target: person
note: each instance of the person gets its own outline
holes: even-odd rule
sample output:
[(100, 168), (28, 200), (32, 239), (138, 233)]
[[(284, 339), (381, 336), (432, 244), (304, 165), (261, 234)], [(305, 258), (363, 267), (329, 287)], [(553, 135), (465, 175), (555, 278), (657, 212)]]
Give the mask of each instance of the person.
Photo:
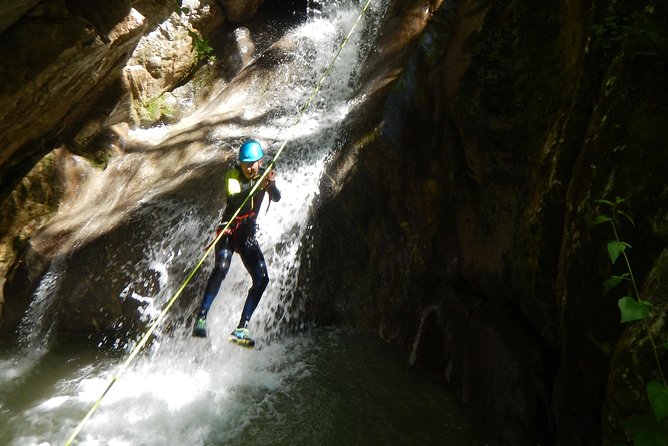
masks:
[[(215, 266), (208, 280), (201, 305), (193, 329), (193, 337), (207, 337), (206, 324), (207, 314), (229, 269), (232, 256), (234, 252), (238, 253), (252, 280), (252, 285), (249, 290), (238, 325), (228, 338), (231, 342), (247, 347), (252, 347), (256, 344), (248, 329), (249, 322), (269, 282), (265, 260), (255, 236), (257, 226), (256, 221), (265, 193), (269, 196), (270, 201), (278, 202), (282, 197), (275, 183), (276, 172), (272, 169), (265, 177), (262, 183), (245, 203), (224, 234), (215, 244)], [(226, 196), (226, 204), (222, 223), (218, 225), (218, 230), (224, 228), (266, 170), (262, 165), (264, 154), (262, 146), (258, 141), (250, 139), (243, 142), (238, 152), (238, 164), (227, 172), (224, 178), (224, 184)]]

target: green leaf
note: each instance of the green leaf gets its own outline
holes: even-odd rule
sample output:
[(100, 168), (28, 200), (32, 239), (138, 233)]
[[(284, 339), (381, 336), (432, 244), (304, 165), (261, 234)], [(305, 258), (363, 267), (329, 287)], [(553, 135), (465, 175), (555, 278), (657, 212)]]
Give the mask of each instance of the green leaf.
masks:
[(595, 200), (594, 203), (608, 206), (613, 207), (615, 206), (615, 204), (608, 200), (602, 199), (598, 199), (600, 200)]
[(649, 302), (639, 302), (628, 296), (618, 299), (618, 306), (621, 311), (621, 323), (631, 322), (634, 321), (648, 318), (651, 305)]
[(647, 384), (647, 393), (649, 400), (657, 421), (659, 421), (668, 416), (668, 387), (664, 386), (663, 384), (656, 381), (653, 381)]
[(658, 426), (653, 429), (642, 430), (637, 433), (634, 437), (634, 446), (668, 446), (668, 429), (662, 426)]
[(625, 242), (614, 241), (610, 241), (607, 245), (608, 252), (611, 260), (612, 264), (614, 264), (619, 256), (625, 250), (626, 246)]
[(599, 215), (595, 217), (594, 221), (594, 225), (596, 225), (604, 223), (611, 221), (611, 218), (605, 215)]
[(633, 418), (625, 422), (625, 425), (633, 435), (634, 446), (668, 446), (668, 426), (665, 420), (661, 421), (657, 421), (654, 416), (642, 416)]
[(662, 343), (662, 347), (667, 350), (668, 350), (668, 342), (667, 342), (663, 344)]
[(623, 280), (627, 279), (629, 275), (628, 273), (625, 273), (621, 276), (612, 276), (605, 281), (603, 283), (603, 295), (607, 294), (607, 293), (620, 284)]

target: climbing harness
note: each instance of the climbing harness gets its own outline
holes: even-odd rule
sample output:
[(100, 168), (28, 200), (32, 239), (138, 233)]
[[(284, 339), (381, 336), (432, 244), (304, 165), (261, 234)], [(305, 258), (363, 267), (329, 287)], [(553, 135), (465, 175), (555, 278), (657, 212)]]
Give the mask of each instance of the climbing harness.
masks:
[(222, 223), (216, 226), (215, 231), (215, 238), (210, 243), (206, 245), (204, 249), (208, 250), (210, 246), (214, 245), (220, 238), (220, 234), (224, 232), (228, 235), (235, 233), (245, 222), (246, 218), (252, 218), (257, 214), (253, 211), (249, 212), (249, 213), (237, 216), (236, 218), (230, 221)]
[[(64, 445), (70, 446), (75, 439), (100, 405), (103, 399), (116, 382), (123, 374), (147, 342), (152, 334), (165, 318), (168, 312), (214, 248), (215, 244), (222, 238), (226, 231), (239, 215), (244, 206), (262, 184), (264, 179), (273, 168), (288, 142), (290, 138), (285, 138), (273, 158), (256, 183), (251, 189), (246, 198), (228, 220), (228, 222), (220, 232), (182, 284), (163, 308), (160, 313), (131, 351), (116, 373), (112, 377), (102, 393), (85, 416), (77, 426)], [(324, 82), (329, 75), (337, 59), (363, 16), (366, 12), (372, 0), (367, 0), (366, 4), (359, 13), (355, 22), (341, 44), (329, 65), (317, 83), (308, 99), (300, 110), (292, 127), (299, 123), (315, 97), (321, 89)]]

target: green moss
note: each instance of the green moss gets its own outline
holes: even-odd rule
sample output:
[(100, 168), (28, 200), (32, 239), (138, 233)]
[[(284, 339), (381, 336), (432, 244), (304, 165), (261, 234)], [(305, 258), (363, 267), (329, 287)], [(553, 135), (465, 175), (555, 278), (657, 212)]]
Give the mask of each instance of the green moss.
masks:
[(169, 120), (173, 119), (176, 110), (167, 101), (167, 94), (165, 93), (153, 98), (144, 103), (140, 101), (135, 101), (135, 106), (139, 120), (142, 125), (148, 125), (153, 124), (162, 120)]
[(146, 110), (147, 118), (152, 121), (156, 121), (163, 116), (171, 117), (174, 113), (174, 109), (168, 105), (167, 106), (165, 95), (163, 94), (159, 96), (150, 100), (145, 106), (144, 110)]

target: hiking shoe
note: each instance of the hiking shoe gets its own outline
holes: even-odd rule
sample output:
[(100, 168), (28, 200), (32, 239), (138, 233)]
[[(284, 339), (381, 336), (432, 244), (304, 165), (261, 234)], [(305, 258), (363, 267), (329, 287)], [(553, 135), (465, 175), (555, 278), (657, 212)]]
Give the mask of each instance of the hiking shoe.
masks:
[(202, 317), (198, 317), (194, 325), (193, 330), (192, 336), (195, 337), (205, 337), (207, 336), (206, 325), (206, 318)]
[(230, 335), (227, 339), (231, 342), (244, 347), (253, 348), (255, 344), (255, 340), (250, 337), (250, 331), (246, 328), (236, 328)]

